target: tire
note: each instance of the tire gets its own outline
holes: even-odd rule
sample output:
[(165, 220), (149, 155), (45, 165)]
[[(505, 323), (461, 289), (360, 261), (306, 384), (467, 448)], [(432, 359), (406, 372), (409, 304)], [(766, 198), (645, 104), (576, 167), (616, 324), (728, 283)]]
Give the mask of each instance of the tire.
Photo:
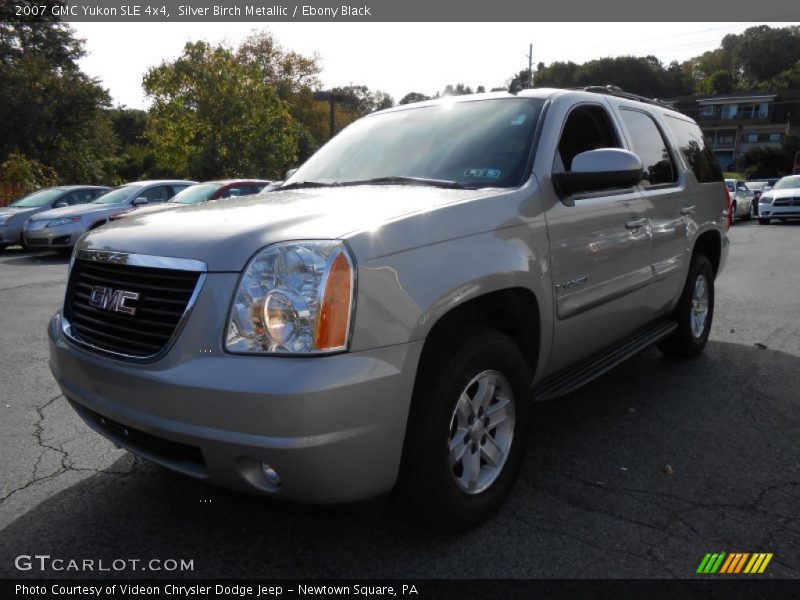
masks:
[[(667, 356), (687, 358), (699, 355), (705, 348), (712, 323), (714, 310), (714, 274), (711, 264), (705, 255), (696, 253), (692, 258), (681, 298), (672, 314), (672, 318), (678, 325), (676, 330), (667, 338), (658, 344), (659, 350)], [(701, 312), (704, 305), (706, 312)], [(705, 292), (701, 295), (701, 288)], [(699, 283), (702, 277), (703, 283)]]
[(770, 223), (770, 219), (764, 218), (759, 218), (758, 221), (760, 225), (769, 225)]
[[(408, 517), (430, 528), (451, 532), (465, 531), (487, 520), (504, 502), (519, 474), (527, 448), (530, 420), (530, 373), (521, 352), (510, 338), (490, 328), (475, 327), (454, 336), (439, 336), (440, 341), (425, 353), (416, 381), (395, 498)], [(499, 470), (493, 468), (489, 461), (492, 455), (498, 457)], [(498, 420), (495, 428), (485, 427), (492, 415)], [(480, 393), (491, 389), (490, 384), (494, 384), (494, 393)], [(480, 407), (475, 418), (472, 404)], [(478, 402), (481, 397), (489, 402)]]
[(731, 226), (733, 226), (737, 217), (737, 204), (734, 200), (731, 205)]

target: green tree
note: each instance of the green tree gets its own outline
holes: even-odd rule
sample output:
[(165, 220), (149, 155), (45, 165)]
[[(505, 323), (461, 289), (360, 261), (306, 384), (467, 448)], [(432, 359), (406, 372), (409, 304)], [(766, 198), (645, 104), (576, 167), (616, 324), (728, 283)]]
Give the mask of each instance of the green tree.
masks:
[(750, 149), (741, 156), (737, 165), (740, 171), (744, 172), (748, 178), (773, 177), (777, 175), (782, 175), (791, 171), (787, 166), (787, 157), (783, 149), (766, 146), (757, 146)]
[(57, 174), (50, 168), (26, 157), (16, 152), (12, 152), (9, 156), (0, 166), (0, 206), (3, 206), (14, 199), (43, 187), (49, 187), (57, 184), (58, 180)]
[(268, 82), (264, 67), (252, 62), (243, 62), (227, 47), (196, 42), (187, 43), (181, 56), (174, 61), (150, 69), (144, 79), (144, 89), (152, 101), (147, 135), (160, 165), (176, 174), (201, 179), (242, 176), (281, 177), (287, 167), (294, 163), (297, 157), (299, 132), (286, 104)]
[(418, 92), (410, 92), (401, 99), (398, 104), (402, 105), (430, 100), (431, 98), (428, 96)]
[(0, 162), (16, 151), (30, 159), (54, 168), (63, 183), (91, 183), (104, 181), (114, 168), (116, 143), (105, 108), (109, 105), (109, 94), (95, 81), (79, 70), (77, 61), (83, 54), (83, 41), (76, 38), (68, 26), (58, 22), (29, 21), (25, 22), (0, 22)]

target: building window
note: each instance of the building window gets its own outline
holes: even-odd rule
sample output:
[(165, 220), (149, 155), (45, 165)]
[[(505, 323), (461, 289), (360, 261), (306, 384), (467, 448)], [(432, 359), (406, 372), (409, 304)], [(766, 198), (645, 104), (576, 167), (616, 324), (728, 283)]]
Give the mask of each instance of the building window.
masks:
[(714, 105), (705, 105), (700, 108), (699, 115), (704, 118), (710, 118), (714, 117)]
[(739, 109), (739, 105), (735, 104), (724, 105), (722, 112), (722, 119), (729, 120), (736, 119), (738, 115)]
[(782, 137), (781, 133), (770, 133), (769, 136), (769, 142), (780, 142)]
[(750, 133), (748, 134), (743, 134), (742, 137), (742, 142), (745, 143), (754, 143), (758, 142), (758, 134), (756, 133)]

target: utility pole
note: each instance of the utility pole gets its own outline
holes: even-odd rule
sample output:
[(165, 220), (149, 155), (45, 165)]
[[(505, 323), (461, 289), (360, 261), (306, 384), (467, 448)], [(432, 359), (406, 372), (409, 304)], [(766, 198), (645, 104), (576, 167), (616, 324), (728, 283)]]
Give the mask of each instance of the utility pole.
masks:
[(532, 44), (530, 44), (529, 47), (528, 61), (529, 65), (528, 72), (529, 87), (532, 88), (534, 87), (533, 75), (532, 64), (533, 64), (532, 57)]

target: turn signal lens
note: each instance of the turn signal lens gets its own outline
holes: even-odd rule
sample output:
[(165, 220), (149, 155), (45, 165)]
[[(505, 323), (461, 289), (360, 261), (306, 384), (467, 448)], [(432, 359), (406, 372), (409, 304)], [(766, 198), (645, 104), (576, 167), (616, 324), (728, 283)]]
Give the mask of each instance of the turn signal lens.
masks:
[(326, 281), (314, 334), (314, 344), (317, 349), (324, 350), (342, 349), (346, 346), (347, 337), (350, 321), (353, 281), (352, 267), (348, 258), (344, 252), (338, 252), (333, 258), (330, 265)]

